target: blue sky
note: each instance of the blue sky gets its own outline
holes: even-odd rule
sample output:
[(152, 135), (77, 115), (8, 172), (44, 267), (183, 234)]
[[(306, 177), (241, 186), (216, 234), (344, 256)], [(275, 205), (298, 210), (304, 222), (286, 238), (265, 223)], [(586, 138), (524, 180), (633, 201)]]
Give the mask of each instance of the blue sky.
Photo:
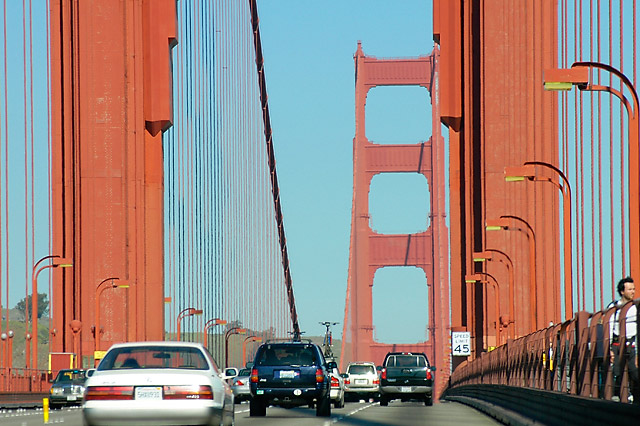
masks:
[[(325, 328), (318, 321), (340, 321), (333, 334), (341, 336), (346, 292), (350, 234), (353, 168), (352, 163), (353, 138), (355, 133), (354, 76), (354, 54), (360, 39), (365, 54), (380, 57), (411, 57), (429, 54), (432, 50), (432, 4), (426, 1), (332, 0), (317, 2), (289, 0), (257, 0), (268, 92), (284, 218), (295, 292), (301, 327), (309, 335), (321, 335)], [(388, 342), (419, 341), (425, 338), (427, 307), (424, 275), (412, 267), (401, 271), (385, 270), (374, 278), (374, 321), (377, 339)], [(428, 92), (419, 88), (375, 88), (370, 93), (367, 106), (367, 136), (376, 142), (397, 143), (415, 143), (430, 138), (431, 115)], [(428, 203), (426, 181), (417, 175), (392, 175), (373, 182), (370, 205), (373, 229), (388, 233), (412, 232), (425, 228)], [(423, 300), (402, 301), (392, 296), (402, 289), (403, 285), (409, 293), (422, 294)], [(411, 328), (397, 326), (408, 323), (413, 324)], [(404, 185), (405, 191), (397, 191), (398, 185)]]

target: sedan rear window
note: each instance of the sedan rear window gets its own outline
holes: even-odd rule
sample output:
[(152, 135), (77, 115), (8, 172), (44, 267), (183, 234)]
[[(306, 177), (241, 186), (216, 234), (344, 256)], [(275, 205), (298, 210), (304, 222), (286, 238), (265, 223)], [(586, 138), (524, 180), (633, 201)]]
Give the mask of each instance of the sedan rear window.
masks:
[(373, 366), (369, 365), (351, 365), (348, 369), (348, 374), (362, 375), (369, 374), (375, 374), (375, 370)]
[(140, 347), (128, 347), (116, 348), (109, 351), (98, 367), (99, 371), (110, 370), (137, 369), (158, 369), (171, 368), (184, 369), (207, 370), (209, 366), (202, 352), (196, 348), (186, 347), (158, 346), (142, 346)]

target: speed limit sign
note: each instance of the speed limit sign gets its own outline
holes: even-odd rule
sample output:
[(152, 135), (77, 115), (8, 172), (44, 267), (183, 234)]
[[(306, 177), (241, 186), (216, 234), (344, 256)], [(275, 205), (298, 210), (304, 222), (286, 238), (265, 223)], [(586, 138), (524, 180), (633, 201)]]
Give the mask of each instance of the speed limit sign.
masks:
[(452, 354), (455, 356), (467, 356), (471, 355), (471, 343), (470, 332), (452, 332)]

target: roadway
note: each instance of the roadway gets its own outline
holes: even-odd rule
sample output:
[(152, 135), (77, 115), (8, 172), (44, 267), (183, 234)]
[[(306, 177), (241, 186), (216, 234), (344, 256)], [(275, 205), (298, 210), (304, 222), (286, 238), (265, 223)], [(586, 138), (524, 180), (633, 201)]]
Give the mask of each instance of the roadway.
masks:
[[(426, 407), (423, 403), (393, 401), (386, 407), (382, 407), (377, 403), (362, 402), (358, 403), (347, 403), (343, 409), (332, 409), (331, 418), (321, 418), (315, 416), (315, 410), (304, 408), (285, 409), (274, 407), (268, 407), (266, 417), (249, 418), (249, 405), (245, 403), (236, 405), (235, 426), (254, 425), (328, 426), (333, 425), (372, 426), (443, 425), (499, 425), (497, 421), (465, 405), (453, 402), (445, 402), (437, 403), (430, 407)], [(0, 425), (5, 426), (31, 426), (44, 424), (42, 409), (34, 410), (26, 410), (6, 410), (0, 411)], [(65, 409), (50, 411), (49, 424), (63, 424), (67, 426), (82, 426), (81, 413), (80, 408), (65, 408)]]

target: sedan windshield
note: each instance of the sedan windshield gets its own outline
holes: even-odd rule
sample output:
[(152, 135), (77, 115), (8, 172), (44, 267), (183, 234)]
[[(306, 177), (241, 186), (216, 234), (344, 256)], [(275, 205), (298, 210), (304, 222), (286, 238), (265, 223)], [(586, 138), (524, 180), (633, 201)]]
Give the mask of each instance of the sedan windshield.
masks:
[(61, 370), (58, 374), (53, 383), (56, 384), (66, 384), (64, 383), (73, 384), (83, 384), (86, 378), (84, 370)]
[(98, 371), (110, 370), (133, 369), (162, 369), (169, 368), (206, 370), (210, 368), (202, 352), (196, 348), (186, 347), (158, 346), (141, 346), (139, 347), (127, 347), (115, 348), (109, 351), (98, 367)]

